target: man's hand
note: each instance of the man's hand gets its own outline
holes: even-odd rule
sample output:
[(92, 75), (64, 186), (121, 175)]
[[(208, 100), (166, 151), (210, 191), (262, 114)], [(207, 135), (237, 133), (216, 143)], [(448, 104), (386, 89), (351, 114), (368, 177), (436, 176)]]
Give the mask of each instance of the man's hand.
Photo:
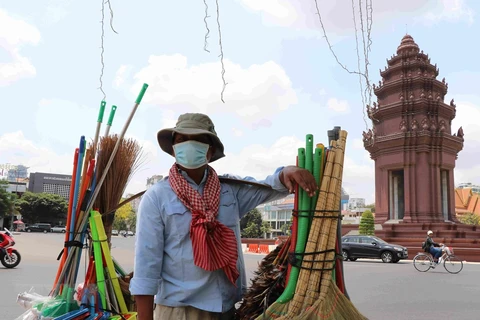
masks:
[(297, 184), (311, 197), (315, 194), (315, 192), (318, 188), (314, 177), (308, 170), (300, 168), (296, 166), (286, 166), (280, 173), (279, 178), (283, 185), (288, 189), (290, 193), (293, 193)]

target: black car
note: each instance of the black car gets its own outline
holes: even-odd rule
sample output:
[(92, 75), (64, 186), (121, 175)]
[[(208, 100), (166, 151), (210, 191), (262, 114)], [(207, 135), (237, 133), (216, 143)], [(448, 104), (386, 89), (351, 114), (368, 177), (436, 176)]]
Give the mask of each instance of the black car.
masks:
[(342, 237), (342, 255), (344, 261), (348, 260), (353, 261), (357, 260), (358, 258), (381, 259), (385, 264), (390, 262), (395, 263), (402, 259), (407, 259), (408, 255), (408, 251), (407, 248), (399, 245), (388, 243), (381, 239), (375, 236), (355, 235), (347, 235)]
[(43, 233), (51, 232), (52, 230), (51, 224), (45, 223), (34, 223), (36, 224), (28, 225), (25, 229), (25, 231), (28, 232), (45, 232)]

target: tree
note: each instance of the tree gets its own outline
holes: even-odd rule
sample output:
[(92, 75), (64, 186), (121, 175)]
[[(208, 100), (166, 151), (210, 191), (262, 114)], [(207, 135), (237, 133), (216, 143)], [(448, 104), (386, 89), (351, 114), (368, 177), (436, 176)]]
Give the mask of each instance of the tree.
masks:
[(16, 195), (8, 192), (5, 190), (8, 185), (8, 182), (4, 180), (0, 180), (0, 218), (5, 217), (11, 214), (13, 204), (16, 198)]
[(267, 225), (265, 225), (259, 210), (255, 208), (247, 213), (241, 220), (240, 222), (241, 238), (259, 238), (263, 237), (265, 231), (269, 231), (270, 227), (266, 221)]
[(283, 225), (282, 225), (281, 229), (283, 233), (283, 234), (288, 235), (292, 234), (291, 233), (291, 230), (292, 222), (288, 222)]
[[(135, 230), (136, 226), (136, 214), (132, 207), (130, 202), (121, 207), (117, 210), (116, 211), (114, 220), (113, 224), (113, 228), (117, 230)], [(123, 201), (124, 199), (120, 200)]]
[(366, 209), (367, 208), (372, 212), (370, 213), (375, 213), (375, 203), (371, 203), (373, 204), (366, 205)]
[(15, 200), (15, 207), (22, 216), (25, 222), (30, 223), (44, 222), (51, 223), (56, 223), (60, 220), (65, 220), (68, 209), (68, 203), (64, 198), (56, 194), (40, 193), (25, 192), (20, 199)]
[(473, 213), (466, 213), (459, 217), (460, 222), (465, 224), (472, 225), (480, 225), (480, 216)]
[(359, 227), (359, 234), (362, 235), (374, 235), (375, 232), (374, 219), (372, 212), (368, 210), (366, 210), (362, 215)]

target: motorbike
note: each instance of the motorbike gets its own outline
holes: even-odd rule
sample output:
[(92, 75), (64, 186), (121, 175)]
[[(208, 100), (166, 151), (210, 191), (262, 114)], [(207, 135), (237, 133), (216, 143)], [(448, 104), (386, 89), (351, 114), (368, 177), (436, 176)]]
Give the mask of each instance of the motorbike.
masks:
[(21, 260), (21, 256), (17, 250), (13, 247), (15, 244), (12, 233), (6, 228), (3, 229), (6, 230), (2, 233), (0, 233), (0, 261), (2, 265), (6, 268), (14, 268), (19, 265)]

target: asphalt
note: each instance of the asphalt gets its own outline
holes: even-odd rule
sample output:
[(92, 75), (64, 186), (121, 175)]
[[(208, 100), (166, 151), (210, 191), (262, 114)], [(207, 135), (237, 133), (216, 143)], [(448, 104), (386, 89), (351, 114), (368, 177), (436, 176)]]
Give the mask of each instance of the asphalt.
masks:
[[(401, 261), (396, 264), (385, 264), (378, 260), (358, 260), (354, 262), (346, 262), (344, 267), (347, 291), (353, 304), (370, 320), (399, 320), (480, 319), (480, 263), (466, 263), (463, 270), (457, 275), (448, 274), (442, 266), (424, 273), (415, 270), (411, 261)], [(9, 270), (0, 265), (0, 320), (16, 320), (25, 310), (16, 303), (17, 294), (31, 290), (42, 295), (48, 295), (54, 280), (58, 265), (57, 257), (63, 243), (63, 236), (59, 234), (23, 234), (15, 235), (16, 247), (22, 255), (22, 261), (17, 268)], [(131, 271), (133, 267), (134, 237), (114, 237), (112, 241), (112, 254), (125, 270)], [(250, 279), (264, 255), (252, 254), (244, 254), (248, 275)], [(79, 277), (81, 280), (85, 269), (85, 262), (82, 258)]]

